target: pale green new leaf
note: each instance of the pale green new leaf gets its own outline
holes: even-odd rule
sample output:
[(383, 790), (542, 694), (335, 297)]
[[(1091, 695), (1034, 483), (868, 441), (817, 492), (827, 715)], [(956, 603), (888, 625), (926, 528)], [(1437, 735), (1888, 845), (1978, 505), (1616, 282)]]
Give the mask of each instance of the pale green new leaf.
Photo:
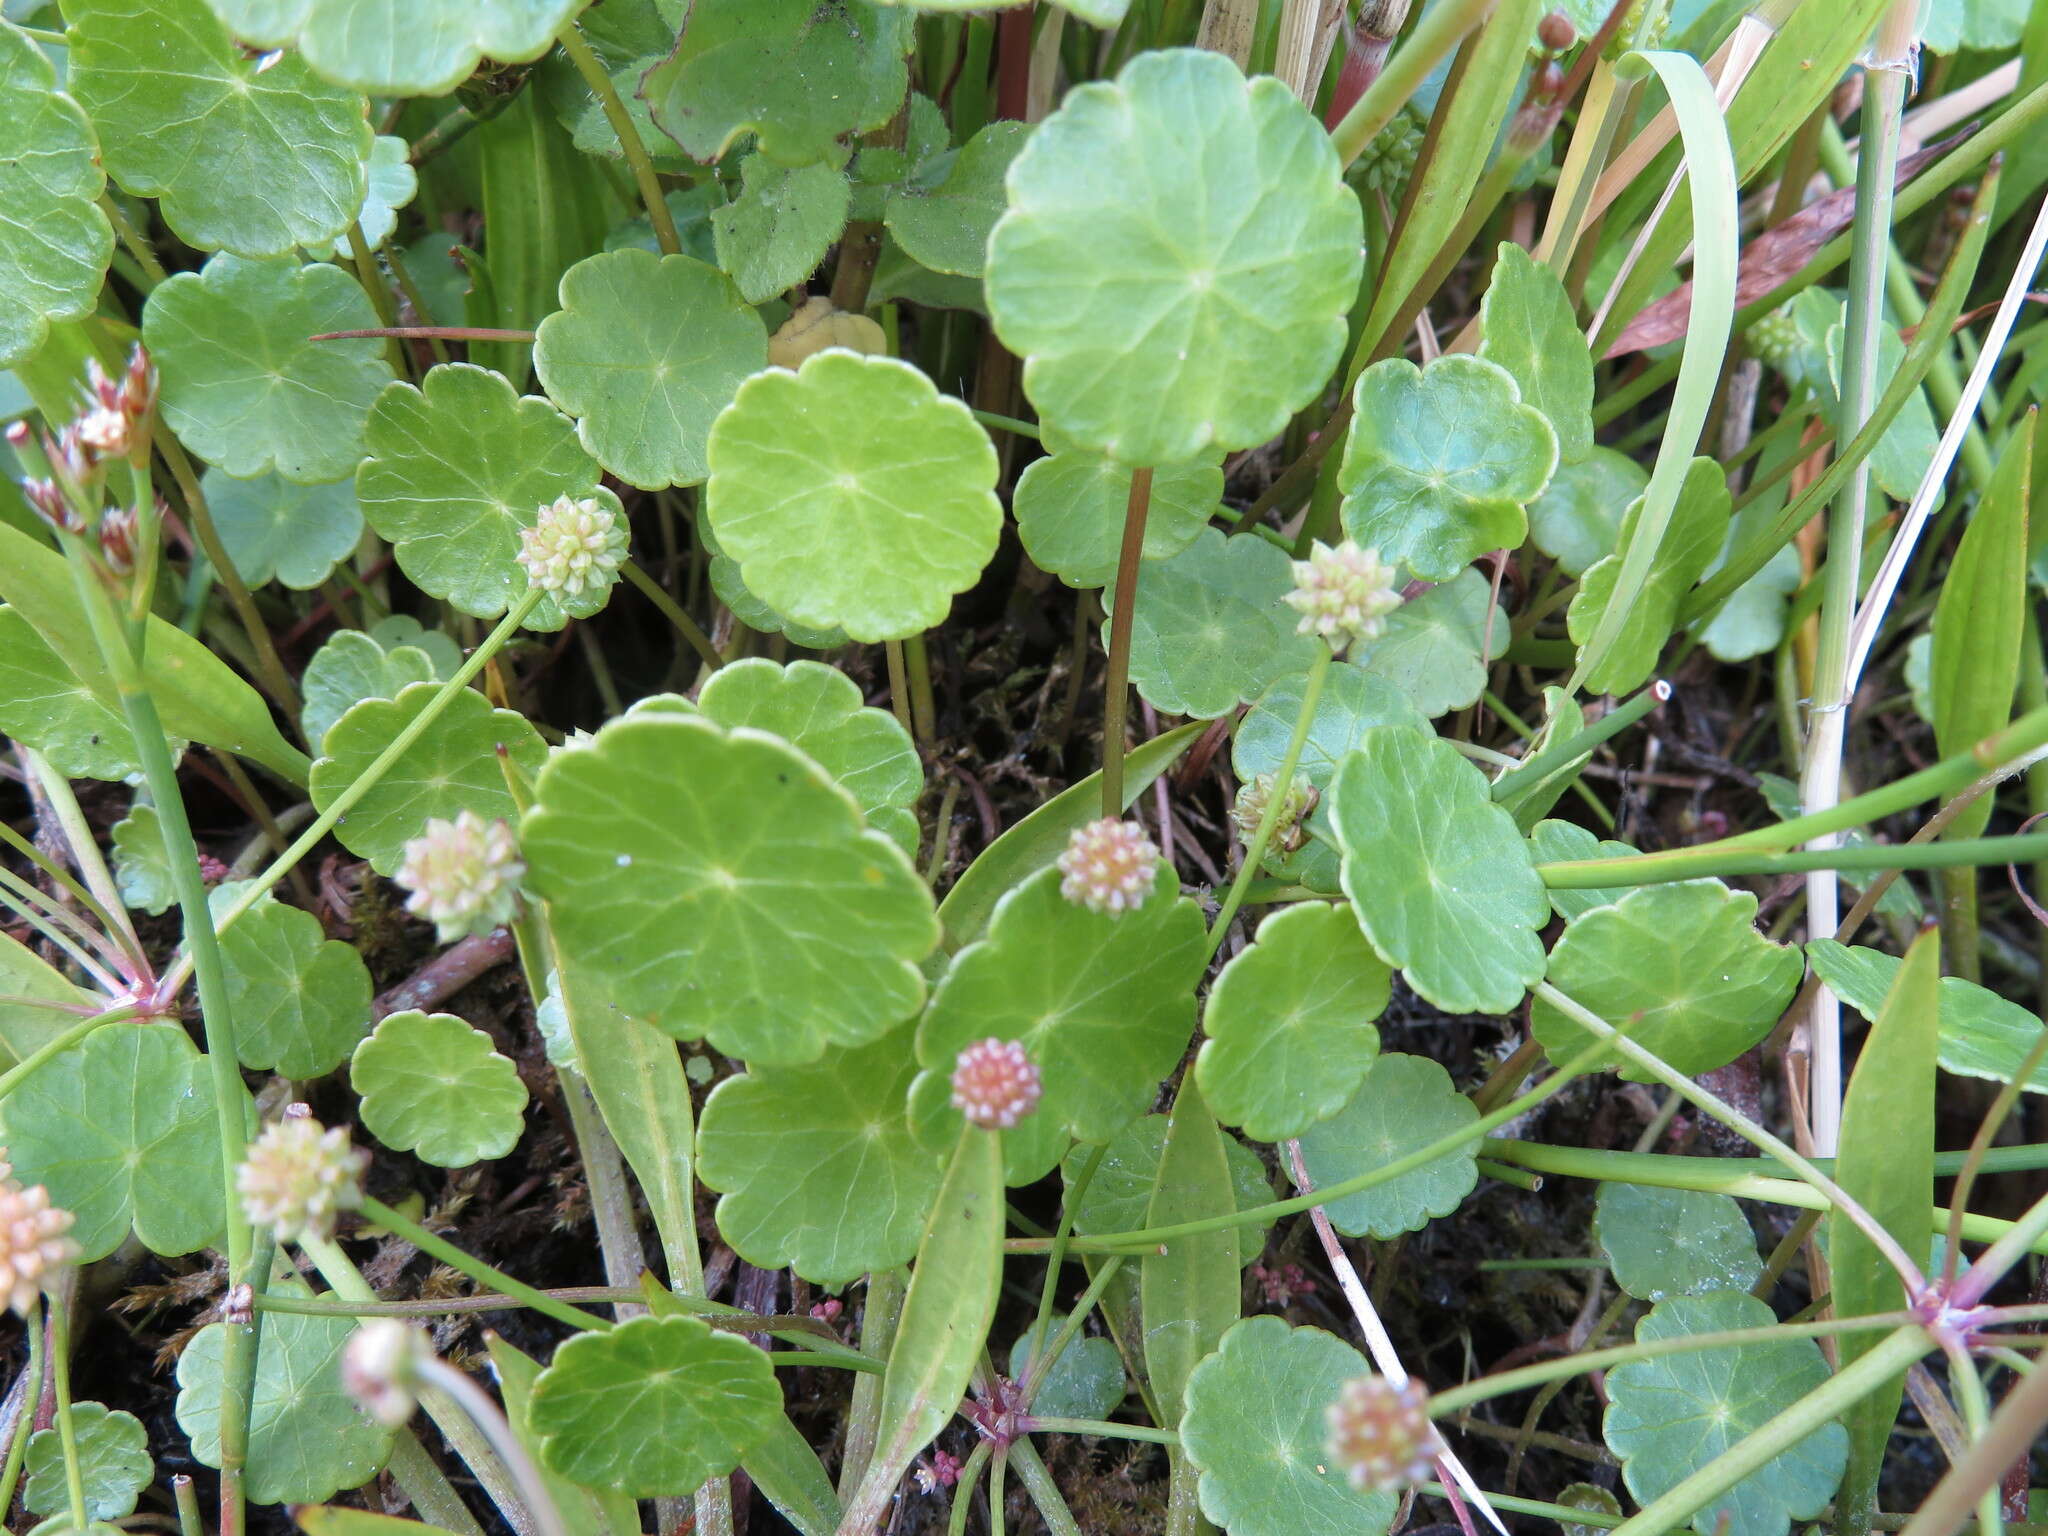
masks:
[(1594, 392), (1593, 366), (1569, 296), (1557, 275), (1517, 244), (1502, 241), (1482, 307), (1483, 340), (1477, 355), (1506, 369), (1518, 385), (1522, 401), (1540, 411), (1553, 428), (1562, 465), (1585, 460), (1594, 450), (1591, 410)]
[(365, 1129), (386, 1146), (416, 1154), (424, 1163), (457, 1169), (507, 1155), (520, 1138), (528, 1095), (514, 1062), (496, 1052), (491, 1036), (453, 1015), (409, 1010), (390, 1014), (356, 1047), (350, 1062), (350, 1082), (359, 1097), (359, 1113)]
[(36, 43), (14, 26), (0, 21), (0, 122), (7, 124), (8, 148), (0, 163), (0, 269), (0, 366), (26, 359), (41, 346), (51, 323), (80, 318), (91, 311), (112, 254), (113, 232), (97, 201), (106, 186), (93, 129), (76, 103), (56, 88), (53, 66)]
[[(396, 229), (398, 212), (411, 203), (418, 190), (418, 176), (409, 159), (410, 146), (404, 139), (382, 134), (375, 139), (367, 166), (367, 195), (358, 219), (367, 247), (378, 251)], [(353, 246), (346, 233), (334, 241), (329, 252), (337, 262), (347, 262), (353, 259)]]
[[(326, 1075), (345, 1059), (369, 1029), (372, 981), (363, 959), (349, 943), (327, 939), (316, 916), (267, 897), (245, 912), (219, 939), (238, 1057), (243, 1066), (301, 1081)], [(217, 919), (241, 891), (238, 883), (217, 887), (209, 899)]]
[(292, 44), (321, 76), (369, 93), (397, 97), (442, 95), (459, 85), (485, 56), (504, 65), (537, 59), (586, 0), (207, 0), (223, 22), (245, 41), (266, 46)]
[(157, 808), (138, 799), (127, 816), (111, 829), (112, 866), (117, 889), (127, 907), (159, 916), (176, 902), (177, 896)]
[(904, 99), (909, 79), (905, 57), (913, 42), (910, 16), (860, 0), (841, 0), (823, 9), (812, 0), (695, 0), (674, 52), (646, 74), (640, 90), (656, 125), (699, 161), (718, 160), (743, 133), (754, 133), (761, 154), (794, 167), (827, 158), (839, 137), (886, 125)]
[(1544, 490), (1558, 462), (1558, 438), (1541, 411), (1523, 401), (1514, 377), (1497, 363), (1456, 353), (1436, 359), (1423, 369), (1401, 358), (1384, 359), (1361, 374), (1353, 394), (1355, 413), (1338, 476), (1344, 529), (1354, 541), (1432, 581), (1447, 582), (1484, 552), (1520, 546), (1527, 534), (1525, 507)]
[[(72, 1405), (72, 1422), (88, 1520), (119, 1521), (134, 1511), (138, 1495), (154, 1478), (144, 1425), (130, 1414), (92, 1401)], [(60, 1431), (55, 1425), (34, 1432), (28, 1443), (24, 1466), (23, 1507), (31, 1514), (49, 1516), (69, 1511), (67, 1477)]]
[(1381, 957), (1401, 969), (1413, 990), (1448, 1012), (1508, 1013), (1543, 974), (1545, 955), (1536, 931), (1549, 919), (1549, 905), (1526, 844), (1509, 813), (1492, 802), (1486, 779), (1449, 744), (1402, 725), (1371, 727), (1331, 783), (1331, 827), (1343, 852), (1342, 881), (1368, 938)]
[[(430, 817), (451, 821), (465, 808), (486, 820), (514, 818), (516, 810), (497, 755), (502, 750), (527, 777), (539, 773), (547, 751), (529, 721), (514, 711), (493, 708), (480, 692), (464, 688), (342, 819), (334, 835), (385, 876), (397, 870), (406, 842), (420, 835)], [(440, 684), (410, 684), (394, 699), (366, 699), (351, 707), (328, 732), (311, 777), (311, 794), (316, 807), (325, 808), (354, 783), (439, 692)]]
[[(1643, 887), (1572, 921), (1551, 951), (1547, 978), (1559, 991), (1605, 1019), (1629, 1020), (1629, 1037), (1680, 1071), (1693, 1075), (1726, 1065), (1768, 1035), (1789, 1002), (1803, 974), (1796, 948), (1772, 942), (1755, 928), (1756, 897), (1709, 879)], [(1560, 1010), (1539, 997), (1532, 1008), (1531, 1027), (1553, 1060), (1561, 1060), (1591, 1042), (1591, 1036)], [(1644, 1069), (1625, 1062), (1618, 1068), (1626, 1079), (1651, 1081)]]
[(1039, 411), (1077, 442), (1129, 464), (1164, 465), (1264, 443), (1324, 386), (1347, 341), (1345, 313), (1355, 301), (1362, 256), (1362, 215), (1324, 130), (1290, 90), (1271, 76), (1248, 82), (1228, 58), (1193, 48), (1140, 53), (1115, 79), (1080, 85), (1034, 132), (1008, 173), (1009, 208), (989, 237), (985, 294), (998, 336), (1025, 360), (1024, 387)]
[(1307, 670), (1323, 642), (1296, 632), (1297, 614), (1282, 601), (1295, 585), (1287, 552), (1251, 534), (1227, 537), (1208, 527), (1177, 556), (1140, 565), (1131, 626), (1130, 678), (1142, 696), (1162, 712), (1212, 719), (1258, 697), (1278, 677)]
[(941, 396), (926, 375), (895, 359), (829, 349), (809, 356), (795, 373), (773, 368), (749, 378), (712, 427), (704, 508), (722, 549), (737, 561), (746, 586), (777, 611), (805, 625), (842, 628), (852, 638), (869, 642), (907, 637), (942, 623), (955, 595), (972, 585), (995, 552), (1002, 519), (995, 488), (999, 462), (987, 435), (960, 400)]
[(1467, 569), (1402, 604), (1385, 621), (1385, 632), (1377, 639), (1351, 651), (1351, 664), (1394, 684), (1412, 699), (1422, 714), (1432, 719), (1476, 702), (1486, 686), (1487, 663), (1506, 650), (1512, 629), (1504, 610), (1493, 601), (1490, 578), (1480, 569)]
[(989, 1037), (1020, 1041), (1042, 1075), (1043, 1093), (1034, 1117), (1063, 1126), (1080, 1140), (1105, 1141), (1147, 1108), (1185, 1050), (1194, 1023), (1194, 987), (1204, 965), (1204, 930), (1199, 907), (1179, 895), (1179, 879), (1162, 860), (1151, 893), (1140, 907), (1120, 914), (1097, 913), (1060, 895), (1060, 872), (1044, 869), (1015, 888), (998, 904), (986, 938), (960, 952), (938, 987), (917, 1033), (918, 1058), (929, 1070), (950, 1072), (960, 1050)]
[(364, 97), (323, 79), (297, 54), (266, 55), (242, 49), (203, 0), (71, 0), (64, 8), (70, 25), (69, 88), (98, 128), (103, 162), (112, 178), (131, 195), (154, 198), (172, 233), (196, 248), (255, 258), (284, 255), (296, 247), (323, 248), (345, 231), (364, 204), (373, 136)]
[(1632, 459), (1612, 449), (1596, 446), (1582, 460), (1562, 463), (1544, 491), (1528, 508), (1529, 534), (1537, 548), (1557, 561), (1566, 574), (1577, 577), (1616, 549), (1624, 509), (1641, 496), (1648, 483), (1648, 473)]
[[(270, 1504), (324, 1501), (340, 1489), (357, 1487), (374, 1477), (389, 1456), (394, 1432), (366, 1417), (340, 1382), (340, 1356), (358, 1324), (349, 1317), (276, 1313), (263, 1318), (250, 1397), (246, 1490), (251, 1501)], [(200, 1330), (178, 1360), (176, 1418), (191, 1442), (192, 1455), (207, 1466), (219, 1466), (224, 1325), (216, 1322)], [(286, 1286), (304, 1295), (303, 1286)]]
[(373, 698), (393, 699), (409, 683), (434, 681), (438, 669), (426, 651), (409, 644), (384, 645), (362, 631), (338, 630), (314, 653), (301, 678), (301, 726), (307, 741), (319, 751), (330, 728), (356, 703)]
[(561, 309), (541, 320), (534, 347), (534, 369), (551, 399), (577, 420), (577, 438), (594, 459), (619, 478), (644, 490), (696, 483), (708, 473), (704, 447), (713, 422), (743, 380), (766, 365), (768, 338), (761, 320), (720, 270), (683, 254), (660, 257), (631, 248), (588, 257), (562, 274)]
[(21, 1082), (0, 1103), (0, 1145), (7, 1146), (14, 1176), (22, 1185), (46, 1185), (52, 1203), (75, 1214), (72, 1233), (85, 1263), (107, 1256), (131, 1231), (152, 1251), (170, 1256), (193, 1252), (218, 1239), (224, 1223), (217, 1119), (210, 1068), (180, 1026), (162, 1024), (107, 1024)]
[[(466, 364), (447, 364), (428, 371), (422, 389), (396, 381), (377, 396), (365, 428), (362, 461), (356, 472), (356, 493), (371, 529), (392, 543), (399, 568), (424, 591), (478, 618), (495, 618), (523, 598), (530, 586), (527, 571), (517, 563), (521, 532), (535, 523), (540, 509), (562, 496), (596, 499), (616, 517), (624, 516), (615, 494), (598, 485), (599, 466), (584, 450), (570, 421), (544, 398), (518, 395), (504, 376)], [(525, 627), (546, 631), (601, 608), (609, 593), (599, 586), (565, 602), (556, 593), (543, 597)]]
[(1277, 1316), (1259, 1316), (1240, 1321), (1224, 1335), (1219, 1349), (1197, 1366), (1188, 1383), (1180, 1436), (1185, 1454), (1200, 1471), (1199, 1497), (1203, 1515), (1233, 1536), (1382, 1536), (1392, 1523), (1399, 1497), (1391, 1491), (1355, 1488), (1327, 1451), (1326, 1413), (1348, 1380), (1370, 1373), (1371, 1366), (1355, 1348), (1321, 1329), (1290, 1326)]
[(919, 964), (940, 935), (928, 890), (896, 843), (866, 827), (858, 802), (805, 756), (776, 737), (743, 727), (728, 733), (703, 718), (647, 715), (613, 722), (586, 749), (553, 755), (521, 835), (531, 889), (552, 904), (550, 919), (565, 960), (602, 974), (621, 1006), (681, 1038), (709, 1037), (718, 1048), (758, 1064), (794, 1065), (817, 1060), (829, 1045), (857, 1046), (878, 1039), (915, 1012), (924, 996)]
[[(1046, 456), (1032, 461), (1017, 480), (1011, 508), (1025, 549), (1037, 565), (1073, 587), (1106, 587), (1115, 576), (1128, 504), (1131, 469), (1100, 454), (1059, 443)], [(1155, 472), (1150, 492), (1141, 559), (1157, 562), (1178, 555), (1198, 536), (1219, 507), (1224, 484), (1220, 465), (1209, 460), (1164, 466)]]
[[(1811, 1339), (1785, 1339), (1634, 1361), (1610, 1369), (1607, 1378), (1609, 1402), (1602, 1429), (1609, 1447), (1623, 1458), (1623, 1476), (1640, 1503), (1649, 1503), (1829, 1379), (1828, 1365)], [(1691, 1518), (1692, 1529), (1705, 1536), (1784, 1536), (1792, 1521), (1817, 1516), (1834, 1492), (1845, 1465), (1846, 1435), (1838, 1423), (1828, 1422), (1698, 1509)], [(1767, 1304), (1743, 1292), (1721, 1291), (1661, 1301), (1637, 1326), (1639, 1342), (1703, 1333), (1768, 1327), (1777, 1320)]]
[(377, 326), (377, 317), (356, 279), (333, 265), (250, 261), (224, 253), (213, 257), (199, 273), (178, 273), (153, 290), (143, 312), (142, 337), (160, 368), (162, 415), (187, 446), (226, 474), (247, 480), (271, 472), (298, 484), (315, 484), (347, 477), (362, 457), (365, 419), (391, 372), (381, 344), (373, 339), (313, 342), (313, 334)]
[(1033, 132), (1029, 124), (1000, 120), (981, 129), (961, 148), (933, 158), (908, 182), (888, 194), (883, 219), (902, 250), (925, 268), (944, 273), (974, 278), (983, 277), (989, 234), (1005, 210), (1005, 174)]
[(698, 1175), (708, 1187), (723, 1192), (717, 1207), (718, 1230), (743, 1258), (762, 1269), (792, 1268), (807, 1280), (831, 1286), (904, 1263), (913, 1256), (941, 1175), (941, 1165), (914, 1136), (905, 1115), (905, 1098), (917, 1066), (904, 1041), (891, 1038), (858, 1049), (829, 1051), (813, 1065), (757, 1068), (721, 1082), (704, 1106), (698, 1138)]
[(1305, 903), (1277, 911), (1260, 925), (1254, 942), (1233, 958), (1213, 984), (1204, 1018), (1205, 1039), (1196, 1063), (1196, 1074), (1216, 1115), (1258, 1141), (1275, 1142), (1298, 1136), (1339, 1111), (1351, 1097), (1378, 1053), (1379, 1035), (1373, 1023), (1389, 1002), (1391, 973), (1364, 938), (1354, 914), (1342, 905)]
[(1736, 1200), (1723, 1194), (1603, 1181), (1598, 1187), (1593, 1231), (1617, 1285), (1629, 1295), (1654, 1302), (1673, 1296), (1720, 1290), (1748, 1291), (1764, 1272), (1754, 1233)]
[(735, 201), (710, 213), (718, 264), (731, 278), (749, 304), (759, 304), (802, 283), (816, 270), (846, 224), (852, 193), (844, 172), (825, 161), (791, 169), (755, 153), (741, 162), (741, 193)]
[(316, 588), (330, 576), (335, 565), (353, 554), (362, 535), (363, 520), (352, 482), (345, 480), (315, 485), (295, 484), (271, 472), (253, 479), (236, 479), (210, 468), (200, 483), (222, 542), (241, 579), (253, 589), (275, 579), (295, 591)]
[[(1469, 1125), (1479, 1114), (1471, 1100), (1458, 1092), (1444, 1068), (1426, 1057), (1388, 1053), (1377, 1057), (1348, 1103), (1334, 1115), (1303, 1132), (1299, 1140), (1304, 1165), (1315, 1187), (1329, 1186), (1415, 1152)], [(1475, 1141), (1392, 1180), (1331, 1202), (1325, 1207), (1334, 1226), (1350, 1235), (1386, 1238), (1423, 1228), (1431, 1218), (1453, 1213), (1477, 1184)]]

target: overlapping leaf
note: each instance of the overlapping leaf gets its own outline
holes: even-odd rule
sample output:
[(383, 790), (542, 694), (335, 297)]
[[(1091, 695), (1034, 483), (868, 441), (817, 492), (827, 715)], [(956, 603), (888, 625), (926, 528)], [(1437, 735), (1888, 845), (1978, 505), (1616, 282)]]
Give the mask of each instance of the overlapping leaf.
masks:
[(292, 44), (319, 75), (369, 93), (392, 96), (441, 95), (459, 85), (484, 56), (502, 63), (526, 62), (544, 53), (584, 0), (325, 0), (208, 0), (218, 17), (244, 41), (264, 46)]
[(1032, 133), (1030, 125), (1003, 120), (985, 126), (957, 151), (947, 151), (921, 166), (911, 181), (891, 192), (885, 203), (884, 219), (891, 234), (910, 257), (933, 271), (974, 278), (984, 275), (989, 234), (1006, 208), (1004, 175)]
[[(117, 1521), (133, 1512), (139, 1492), (154, 1478), (144, 1425), (130, 1414), (93, 1402), (74, 1403), (71, 1412), (87, 1517), (95, 1521)], [(29, 1441), (24, 1465), (23, 1506), (32, 1514), (49, 1516), (69, 1512), (67, 1478), (60, 1430), (53, 1426), (34, 1432)]]
[(356, 703), (373, 698), (393, 699), (409, 683), (434, 681), (438, 671), (427, 651), (409, 644), (384, 645), (363, 631), (338, 630), (314, 653), (301, 678), (301, 726), (308, 744), (319, 750), (329, 729)]
[(0, 608), (0, 732), (44, 754), (65, 777), (121, 780), (141, 772), (134, 740), (121, 713), (74, 676), (39, 633), (12, 607)]
[(1554, 430), (1561, 465), (1585, 460), (1594, 450), (1591, 413), (1594, 391), (1593, 363), (1565, 286), (1551, 269), (1513, 242), (1501, 242), (1482, 308), (1483, 337), (1478, 356), (1502, 366), (1515, 380), (1523, 402), (1541, 412)]
[(710, 214), (719, 266), (729, 274), (747, 303), (760, 303), (804, 282), (817, 268), (846, 223), (852, 192), (844, 172), (824, 161), (794, 168), (779, 165), (756, 153), (742, 162), (740, 197)]
[[(1943, 977), (1939, 984), (1939, 1065), (1951, 1073), (2002, 1083), (2013, 1081), (2043, 1027), (2036, 1014), (1988, 989), (1959, 977)], [(1845, 1001), (1870, 1020), (1876, 1019), (1897, 976), (1900, 959), (1872, 949), (1824, 939), (1808, 942), (1807, 952), (1815, 972)], [(2048, 1093), (2048, 1063), (2043, 1063), (2026, 1081), (2028, 1091)]]
[(1568, 575), (1577, 576), (1616, 549), (1623, 511), (1645, 491), (1649, 474), (1624, 454), (1610, 448), (1595, 447), (1583, 459), (1562, 463), (1543, 493), (1528, 508), (1529, 534), (1538, 549), (1551, 556)]
[[(1074, 1213), (1074, 1231), (1085, 1234), (1131, 1231), (1146, 1227), (1151, 1200), (1155, 1190), (1168, 1131), (1168, 1117), (1163, 1114), (1148, 1114), (1126, 1124), (1104, 1147), (1094, 1175)], [(1272, 1203), (1275, 1196), (1264, 1165), (1257, 1154), (1233, 1138), (1225, 1136), (1225, 1150), (1238, 1210), (1243, 1211)], [(1068, 1154), (1061, 1172), (1071, 1192), (1085, 1163), (1095, 1154), (1094, 1146), (1079, 1146)], [(1260, 1227), (1239, 1244), (1239, 1259), (1247, 1265), (1257, 1260), (1263, 1247)]]
[(1735, 1199), (1715, 1193), (1610, 1182), (1599, 1185), (1593, 1232), (1607, 1259), (1616, 1284), (1632, 1296), (1657, 1303), (1672, 1295), (1692, 1295), (1715, 1290), (1747, 1291), (1764, 1272), (1754, 1233)]
[(384, 1145), (416, 1154), (423, 1162), (456, 1169), (506, 1155), (519, 1140), (528, 1093), (513, 1062), (497, 1052), (490, 1036), (455, 1015), (407, 1010), (389, 1015), (353, 1050), (349, 1079), (358, 1096), (362, 1125)]
[[(1304, 1131), (1299, 1139), (1304, 1165), (1317, 1188), (1335, 1184), (1417, 1151), (1470, 1125), (1479, 1115), (1471, 1100), (1458, 1092), (1445, 1069), (1426, 1057), (1388, 1053), (1374, 1061), (1351, 1099), (1337, 1113)], [(1392, 1180), (1330, 1202), (1326, 1208), (1333, 1225), (1351, 1235), (1385, 1238), (1421, 1229), (1431, 1218), (1451, 1214), (1477, 1184), (1476, 1140)]]
[[(230, 1010), (236, 1024), (236, 1049), (243, 1067), (277, 1071), (287, 1078), (303, 1080), (325, 1075), (343, 1061), (369, 1028), (372, 983), (363, 959), (349, 943), (326, 939), (316, 916), (267, 897), (242, 915), (219, 939)], [(217, 916), (240, 892), (238, 883), (215, 888), (211, 900)]]
[[(1048, 431), (1050, 453), (1028, 465), (1018, 479), (1011, 501), (1019, 535), (1034, 563), (1075, 587), (1106, 587), (1116, 574), (1132, 471), (1100, 454), (1069, 446)], [(1164, 466), (1153, 475), (1141, 558), (1150, 561), (1172, 558), (1197, 537), (1220, 504), (1224, 481), (1219, 465), (1204, 461)]]
[(312, 589), (327, 579), (336, 564), (354, 553), (364, 524), (351, 481), (313, 485), (296, 485), (273, 472), (242, 481), (210, 469), (202, 479), (202, 488), (227, 554), (246, 584), (256, 588), (274, 579), (295, 590)]
[(1487, 663), (1506, 650), (1511, 631), (1507, 615), (1492, 599), (1490, 580), (1482, 570), (1469, 569), (1407, 601), (1385, 619), (1385, 631), (1379, 638), (1350, 652), (1353, 665), (1393, 683), (1410, 697), (1422, 714), (1432, 719), (1476, 702), (1486, 685)]

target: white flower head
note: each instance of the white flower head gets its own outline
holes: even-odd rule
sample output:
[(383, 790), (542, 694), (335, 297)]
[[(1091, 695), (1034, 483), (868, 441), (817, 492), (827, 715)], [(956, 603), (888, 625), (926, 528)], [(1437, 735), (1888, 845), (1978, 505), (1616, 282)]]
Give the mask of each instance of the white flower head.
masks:
[(251, 1225), (273, 1229), (279, 1242), (291, 1242), (304, 1235), (325, 1239), (332, 1236), (338, 1212), (358, 1208), (362, 1199), (361, 1178), (368, 1154), (351, 1146), (346, 1127), (324, 1128), (299, 1106), (292, 1106), (281, 1120), (269, 1124), (250, 1147), (237, 1173), (237, 1188)]
[(990, 1038), (976, 1043), (959, 1052), (951, 1081), (953, 1105), (972, 1123), (985, 1128), (1011, 1129), (1036, 1108), (1043, 1090), (1039, 1071), (1019, 1042)]
[(340, 1377), (345, 1390), (372, 1419), (389, 1428), (401, 1427), (410, 1419), (417, 1405), (415, 1392), (419, 1365), (430, 1353), (424, 1333), (392, 1317), (366, 1320), (346, 1342), (340, 1363)]
[(51, 1204), (47, 1191), (40, 1184), (26, 1188), (0, 1172), (0, 1301), (25, 1318), (44, 1288), (78, 1257), (79, 1247), (67, 1234), (74, 1220), (71, 1212)]
[(1101, 818), (1076, 829), (1056, 862), (1062, 876), (1061, 893), (1069, 901), (1112, 916), (1140, 907), (1153, 889), (1160, 853), (1140, 824), (1113, 818)]
[(537, 522), (522, 531), (518, 561), (527, 572), (531, 585), (562, 598), (573, 598), (611, 586), (626, 555), (628, 537), (625, 522), (595, 497), (573, 498), (565, 495), (540, 508)]
[(1400, 605), (1401, 599), (1395, 588), (1395, 567), (1382, 562), (1376, 550), (1364, 549), (1348, 539), (1333, 547), (1315, 541), (1308, 560), (1293, 563), (1295, 587), (1284, 600), (1301, 614), (1297, 632), (1321, 637), (1334, 653), (1341, 654), (1352, 645), (1378, 638), (1384, 631), (1384, 617)]
[(484, 934), (512, 920), (520, 881), (525, 871), (512, 830), (504, 820), (487, 821), (465, 807), (453, 821), (430, 817), (420, 835), (407, 842), (395, 879), (408, 893), (406, 909), (436, 925), (438, 937), (444, 944), (469, 934)]

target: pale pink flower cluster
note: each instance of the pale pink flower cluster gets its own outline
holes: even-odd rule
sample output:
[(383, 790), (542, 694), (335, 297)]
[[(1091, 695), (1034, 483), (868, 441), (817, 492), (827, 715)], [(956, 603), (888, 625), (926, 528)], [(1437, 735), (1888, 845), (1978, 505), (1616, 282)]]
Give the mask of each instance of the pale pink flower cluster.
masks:
[(1099, 913), (1118, 915), (1143, 905), (1154, 885), (1160, 852), (1139, 823), (1105, 817), (1076, 829), (1056, 862), (1062, 876), (1061, 893), (1069, 901)]
[(420, 835), (407, 842), (395, 879), (408, 893), (406, 909), (435, 925), (443, 944), (470, 934), (485, 934), (513, 919), (520, 878), (526, 873), (510, 826), (503, 819), (487, 821), (465, 807), (453, 821), (431, 817)]
[(1396, 1491), (1426, 1481), (1433, 1475), (1435, 1460), (1446, 1448), (1428, 1413), (1428, 1391), (1416, 1380), (1398, 1386), (1383, 1376), (1368, 1374), (1347, 1381), (1335, 1402), (1326, 1411), (1328, 1453), (1356, 1488)]
[(25, 1187), (11, 1177), (11, 1165), (0, 1159), (0, 1296), (9, 1308), (25, 1318), (45, 1287), (79, 1256), (78, 1245), (67, 1235), (75, 1219), (70, 1211), (52, 1205), (46, 1189), (40, 1185)]
[(1386, 618), (1402, 601), (1395, 587), (1395, 567), (1382, 562), (1377, 552), (1346, 540), (1334, 547), (1315, 542), (1306, 561), (1293, 562), (1295, 588), (1284, 600), (1301, 615), (1297, 632), (1321, 637), (1334, 653), (1341, 654), (1353, 645), (1376, 639), (1384, 632)]
[(1043, 1092), (1040, 1074), (1020, 1042), (990, 1038), (973, 1044), (959, 1053), (951, 1080), (951, 1104), (972, 1123), (985, 1128), (1011, 1129), (1035, 1109)]

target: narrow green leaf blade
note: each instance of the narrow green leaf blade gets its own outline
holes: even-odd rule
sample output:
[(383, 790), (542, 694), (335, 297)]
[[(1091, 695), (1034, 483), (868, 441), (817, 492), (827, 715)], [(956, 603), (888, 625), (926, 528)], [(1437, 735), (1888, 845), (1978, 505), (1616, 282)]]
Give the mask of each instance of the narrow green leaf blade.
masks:
[[(1240, 1312), (1237, 1230), (1229, 1228), (1164, 1244), (1165, 1251), (1142, 1259), (1140, 1291), (1145, 1343), (1145, 1365), (1157, 1400), (1170, 1425), (1178, 1422), (1184, 1390), (1195, 1365), (1216, 1346)], [(1234, 1213), (1237, 1207), (1224, 1138), (1192, 1074), (1185, 1077), (1171, 1113), (1146, 1225), (1161, 1226)]]

